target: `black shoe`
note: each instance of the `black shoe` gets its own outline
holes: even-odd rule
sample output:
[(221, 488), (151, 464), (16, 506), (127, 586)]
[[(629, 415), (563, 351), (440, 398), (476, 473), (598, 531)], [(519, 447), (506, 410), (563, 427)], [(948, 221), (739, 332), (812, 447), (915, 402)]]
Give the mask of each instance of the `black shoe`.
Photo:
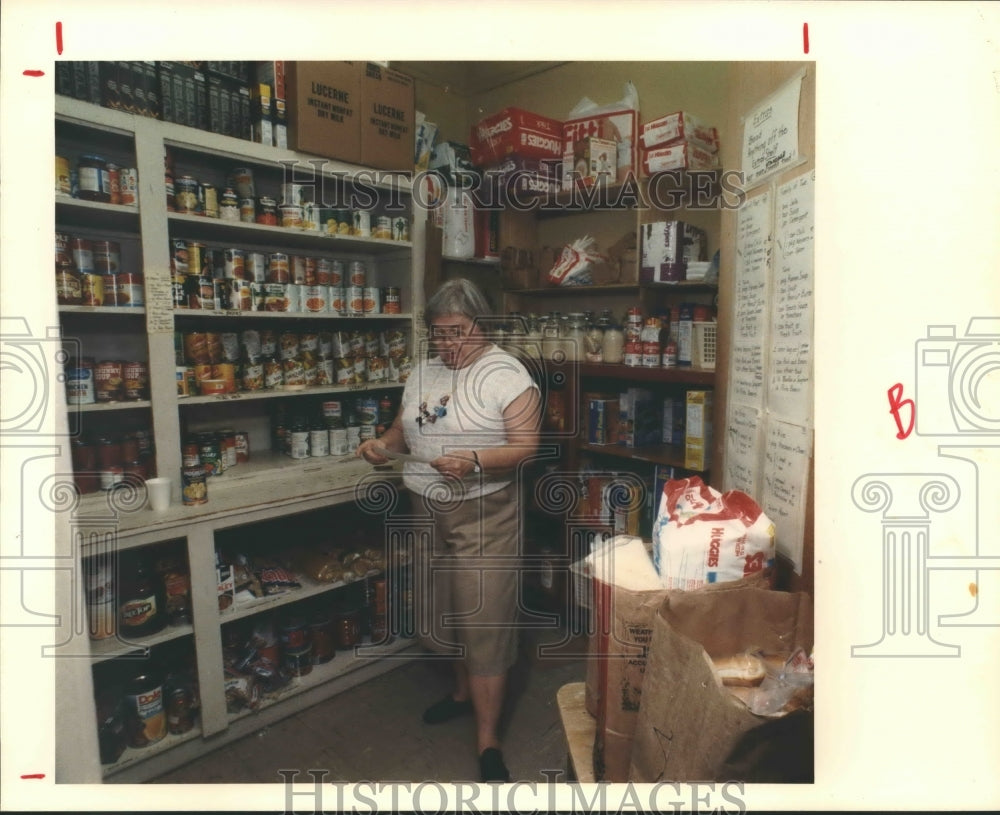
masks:
[(473, 714), (473, 705), (471, 700), (457, 701), (450, 695), (426, 709), (423, 715), (423, 721), (427, 724), (437, 724), (446, 722), (458, 717)]
[(481, 777), (482, 782), (486, 783), (491, 782), (501, 782), (505, 783), (510, 781), (510, 775), (508, 770), (504, 763), (501, 751), (497, 748), (490, 747), (483, 751), (479, 758)]

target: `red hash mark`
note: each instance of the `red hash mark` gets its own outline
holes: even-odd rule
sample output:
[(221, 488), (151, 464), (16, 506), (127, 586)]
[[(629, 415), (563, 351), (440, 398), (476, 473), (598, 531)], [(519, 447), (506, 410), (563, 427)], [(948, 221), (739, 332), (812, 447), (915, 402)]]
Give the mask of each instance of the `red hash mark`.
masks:
[(21, 779), (45, 779), (45, 773), (35, 773), (33, 774), (21, 774)]
[(62, 25), (61, 21), (57, 21), (55, 25), (56, 31), (56, 38), (57, 52), (60, 56), (63, 51)]
[(809, 53), (809, 35), (808, 22), (803, 23), (803, 43), (804, 53), (807, 54)]
[(28, 69), (23, 71), (23, 75), (33, 77), (39, 77), (44, 75), (44, 71), (35, 69)]

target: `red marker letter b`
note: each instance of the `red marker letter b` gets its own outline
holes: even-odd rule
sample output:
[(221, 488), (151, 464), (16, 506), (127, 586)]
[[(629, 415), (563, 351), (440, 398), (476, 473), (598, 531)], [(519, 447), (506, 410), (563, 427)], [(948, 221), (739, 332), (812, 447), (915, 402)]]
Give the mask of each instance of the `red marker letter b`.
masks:
[[(915, 405), (912, 399), (901, 399), (903, 392), (903, 384), (897, 383), (888, 390), (888, 396), (890, 407), (890, 412), (893, 416), (895, 422), (898, 429), (897, 436), (898, 439), (905, 439), (913, 430), (915, 418)], [(900, 414), (900, 408), (909, 407), (909, 421), (905, 429)]]

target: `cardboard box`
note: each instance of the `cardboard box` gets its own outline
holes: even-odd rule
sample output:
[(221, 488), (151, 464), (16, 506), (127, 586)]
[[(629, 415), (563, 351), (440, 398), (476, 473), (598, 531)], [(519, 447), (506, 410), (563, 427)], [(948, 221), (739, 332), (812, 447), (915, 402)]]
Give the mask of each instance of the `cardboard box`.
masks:
[(707, 235), (703, 230), (681, 221), (659, 221), (642, 224), (640, 230), (641, 253), (640, 258), (640, 282), (674, 282), (685, 279), (687, 262), (702, 260), (707, 248)]
[(362, 63), (361, 98), (359, 109), (361, 150), (360, 163), (367, 167), (390, 170), (412, 171), (414, 165), (413, 156), (415, 137), (415, 86), (412, 77), (395, 70), (373, 63)]
[[(637, 162), (638, 110), (626, 110), (583, 117), (563, 122), (563, 146), (562, 155), (567, 159), (574, 154), (575, 145), (578, 141), (591, 137), (614, 141), (617, 146), (617, 181), (624, 181), (630, 172), (634, 174)], [(564, 177), (563, 182), (564, 189), (570, 189), (573, 183), (571, 179)]]
[(663, 146), (652, 149), (642, 149), (641, 153), (642, 157), (641, 164), (644, 175), (648, 176), (656, 173), (682, 169), (693, 170), (706, 170), (718, 168), (719, 164), (718, 155), (706, 149), (697, 143), (684, 141), (668, 146)]
[(270, 86), (276, 98), (287, 98), (286, 74), (288, 66), (294, 64), (279, 60), (280, 61), (258, 61), (254, 63), (250, 78), (252, 83), (265, 84)]
[(635, 448), (660, 444), (661, 430), (661, 422), (660, 409), (649, 390), (638, 388), (631, 388), (619, 395), (619, 426), (618, 443), (624, 447)]
[(663, 444), (681, 447), (685, 442), (686, 398), (682, 396), (673, 396), (669, 395), (664, 398), (662, 420), (662, 434), (661, 439)]
[(495, 165), (511, 154), (538, 159), (560, 159), (564, 153), (563, 144), (563, 125), (560, 121), (518, 108), (509, 107), (483, 119), (472, 127), (470, 138), (470, 146), (474, 163), (479, 166)]
[[(288, 119), (288, 142), (291, 149), (353, 163), (361, 163), (361, 127), (360, 123), (362, 62), (313, 62), (299, 61), (285, 63), (286, 98)], [(282, 93), (275, 91), (276, 96), (281, 97)]]
[(653, 147), (683, 142), (698, 142), (705, 150), (715, 153), (719, 150), (718, 132), (715, 127), (708, 126), (692, 115), (683, 111), (678, 111), (642, 124), (641, 143), (642, 147), (648, 149)]
[(598, 183), (616, 182), (618, 178), (617, 153), (618, 144), (614, 141), (591, 136), (578, 141), (574, 144), (573, 164), (574, 182), (586, 185)]
[(708, 470), (711, 464), (713, 392), (709, 390), (689, 390), (687, 394), (685, 425), (685, 468), (697, 471)]
[(588, 443), (600, 445), (613, 444), (617, 443), (619, 428), (619, 398), (591, 398), (588, 402), (588, 430), (587, 439)]

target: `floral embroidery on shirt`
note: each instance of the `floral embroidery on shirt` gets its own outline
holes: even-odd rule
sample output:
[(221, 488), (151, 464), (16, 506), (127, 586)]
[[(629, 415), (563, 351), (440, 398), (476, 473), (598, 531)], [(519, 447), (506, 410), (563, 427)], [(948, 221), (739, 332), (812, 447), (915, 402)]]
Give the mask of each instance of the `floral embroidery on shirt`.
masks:
[(425, 421), (430, 424), (435, 423), (438, 418), (444, 418), (447, 414), (447, 404), (450, 399), (450, 394), (445, 394), (438, 400), (438, 404), (434, 406), (432, 414), (428, 409), (428, 403), (426, 399), (421, 402), (418, 408), (418, 415), (415, 419), (418, 425), (422, 427)]

